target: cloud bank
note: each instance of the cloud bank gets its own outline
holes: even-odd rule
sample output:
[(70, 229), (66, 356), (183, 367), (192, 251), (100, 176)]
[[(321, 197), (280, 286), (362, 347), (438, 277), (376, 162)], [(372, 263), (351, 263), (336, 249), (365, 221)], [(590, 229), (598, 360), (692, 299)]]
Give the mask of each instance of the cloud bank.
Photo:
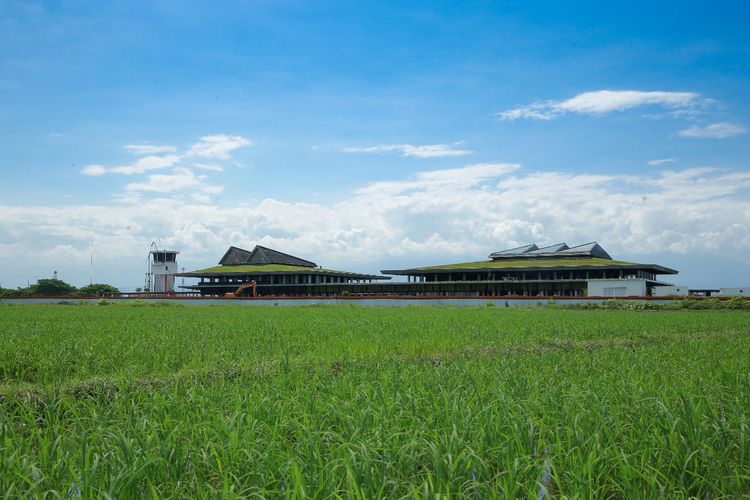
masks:
[[(460, 168), (424, 171), (409, 178), (366, 184), (336, 204), (319, 204), (269, 198), (256, 203), (224, 206), (209, 203), (206, 195), (197, 190), (191, 201), (163, 196), (106, 206), (0, 206), (0, 268), (9, 274), (20, 259), (42, 258), (50, 267), (65, 262), (87, 263), (89, 243), (94, 239), (98, 251), (117, 261), (119, 266), (132, 265), (133, 275), (140, 276), (143, 254), (151, 241), (160, 240), (162, 245), (181, 250), (183, 259), (209, 266), (231, 245), (246, 247), (259, 243), (310, 259), (328, 267), (377, 269), (381, 262), (446, 263), (467, 258), (484, 258), (489, 252), (529, 242), (584, 241), (597, 240), (615, 255), (662, 252), (716, 254), (746, 262), (750, 253), (750, 172), (706, 168), (662, 170), (640, 175), (600, 175), (532, 171), (515, 164), (489, 163), (468, 165)], [(167, 194), (176, 179), (153, 178), (129, 188)], [(202, 180), (183, 171), (185, 185)], [(154, 214), (170, 214), (155, 219)]]
[[(139, 157), (130, 164), (111, 167), (95, 164), (86, 166), (80, 170), (81, 174), (89, 176), (102, 176), (106, 174), (123, 174), (129, 176), (148, 174), (144, 180), (128, 183), (125, 187), (125, 194), (119, 197), (121, 201), (141, 202), (140, 196), (145, 193), (160, 195), (177, 191), (187, 190), (192, 200), (201, 204), (211, 203), (211, 196), (220, 194), (224, 187), (208, 182), (208, 175), (197, 175), (195, 169), (214, 172), (224, 171), (221, 163), (232, 159), (232, 153), (238, 149), (250, 145), (251, 141), (243, 137), (224, 134), (203, 136), (180, 154), (175, 146), (161, 146), (146, 144), (124, 145), (123, 149)], [(151, 173), (155, 171), (162, 171), (170, 168), (169, 173)]]

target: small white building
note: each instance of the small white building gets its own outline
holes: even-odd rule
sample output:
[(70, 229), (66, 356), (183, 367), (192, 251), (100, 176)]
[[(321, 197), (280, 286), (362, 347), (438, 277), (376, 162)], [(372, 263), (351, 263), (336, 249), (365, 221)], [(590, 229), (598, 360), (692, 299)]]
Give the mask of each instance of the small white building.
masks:
[(654, 287), (652, 291), (652, 295), (656, 297), (689, 296), (689, 286), (685, 285), (670, 285), (668, 286), (660, 286)]
[(730, 297), (734, 296), (745, 297), (750, 297), (750, 286), (745, 287), (733, 288), (720, 288), (719, 296), (724, 297)]
[(647, 292), (646, 279), (631, 278), (629, 279), (588, 279), (588, 291), (587, 295), (590, 297), (639, 297), (646, 296)]
[(163, 250), (153, 249), (150, 251), (149, 264), (149, 281), (150, 286), (147, 285), (151, 292), (162, 293), (169, 293), (174, 292), (175, 286), (175, 276), (178, 271), (178, 265), (176, 260), (176, 256), (180, 252), (172, 250)]

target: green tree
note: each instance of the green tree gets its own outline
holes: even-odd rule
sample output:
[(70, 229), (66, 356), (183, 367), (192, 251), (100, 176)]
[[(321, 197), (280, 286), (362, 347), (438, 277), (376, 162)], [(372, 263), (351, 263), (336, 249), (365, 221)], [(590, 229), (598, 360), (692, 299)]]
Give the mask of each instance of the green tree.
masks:
[(0, 289), (0, 296), (7, 297), (22, 297), (34, 295), (35, 284), (29, 287), (22, 287), (24, 288), (19, 287), (15, 289)]
[(120, 292), (118, 289), (108, 284), (98, 283), (89, 285), (79, 288), (76, 294), (78, 295), (95, 296), (101, 296), (106, 295), (119, 294)]
[(66, 296), (74, 294), (77, 291), (75, 287), (63, 281), (56, 279), (39, 279), (36, 284), (31, 287), (33, 294), (44, 296)]

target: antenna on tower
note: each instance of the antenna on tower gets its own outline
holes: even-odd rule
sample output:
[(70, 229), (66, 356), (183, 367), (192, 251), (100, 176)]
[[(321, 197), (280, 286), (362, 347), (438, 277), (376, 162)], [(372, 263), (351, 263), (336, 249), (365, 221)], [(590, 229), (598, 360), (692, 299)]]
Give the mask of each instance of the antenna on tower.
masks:
[(94, 284), (93, 283), (93, 250), (94, 242), (95, 241), (91, 240), (90, 253), (90, 285)]

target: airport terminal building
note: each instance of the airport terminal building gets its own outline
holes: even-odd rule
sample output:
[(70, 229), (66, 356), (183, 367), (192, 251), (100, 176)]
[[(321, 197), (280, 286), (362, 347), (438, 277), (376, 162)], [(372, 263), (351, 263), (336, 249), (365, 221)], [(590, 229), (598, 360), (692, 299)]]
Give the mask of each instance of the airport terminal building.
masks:
[[(190, 291), (196, 291), (205, 296), (223, 296), (228, 293), (234, 293), (244, 284), (254, 282), (257, 296), (314, 296), (340, 294), (346, 287), (358, 284), (372, 283), (378, 280), (389, 280), (389, 277), (325, 269), (310, 261), (258, 245), (251, 251), (231, 246), (219, 261), (219, 265), (210, 268), (179, 274), (177, 276), (196, 278), (200, 280), (197, 284), (182, 287)], [(249, 294), (248, 290), (243, 290), (244, 294)]]
[(655, 287), (671, 284), (658, 280), (658, 274), (678, 274), (676, 270), (653, 264), (643, 264), (614, 260), (596, 241), (571, 247), (564, 243), (540, 247), (535, 244), (494, 252), (488, 256), (488, 260), (396, 270), (383, 270), (383, 274), (407, 276), (407, 283), (412, 283), (415, 291), (442, 295), (537, 296), (649, 296)]
[[(432, 296), (518, 296), (522, 297), (557, 296), (577, 297), (592, 296), (605, 297), (652, 296), (656, 287), (672, 285), (660, 280), (657, 276), (678, 274), (676, 270), (654, 264), (643, 264), (614, 260), (596, 241), (571, 247), (564, 243), (540, 247), (533, 244), (491, 253), (486, 260), (403, 269), (381, 270), (382, 276), (324, 269), (309, 261), (258, 245), (251, 251), (230, 247), (217, 266), (177, 275), (201, 279), (198, 284), (183, 287), (209, 297), (235, 292), (244, 283), (255, 282), (257, 296), (325, 296), (348, 295)], [(406, 277), (400, 281), (391, 280), (391, 276)]]

